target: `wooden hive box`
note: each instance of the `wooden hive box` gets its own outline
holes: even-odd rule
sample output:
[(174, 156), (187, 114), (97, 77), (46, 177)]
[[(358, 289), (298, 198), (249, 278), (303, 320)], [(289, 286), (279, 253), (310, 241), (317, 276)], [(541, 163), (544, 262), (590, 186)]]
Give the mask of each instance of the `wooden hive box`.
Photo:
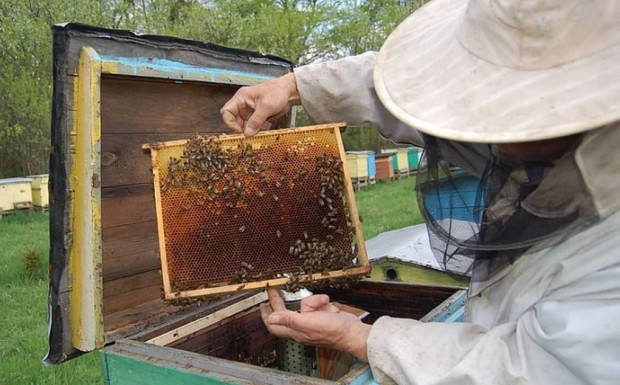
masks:
[(49, 178), (48, 174), (43, 174), (39, 175), (32, 175), (28, 177), (33, 179), (31, 184), (33, 203), (35, 207), (42, 208), (47, 208), (49, 204), (49, 195), (48, 186)]
[(32, 178), (15, 177), (17, 178), (12, 178), (0, 179), (0, 213), (10, 213), (14, 210), (32, 208), (33, 204), (32, 205), (33, 198), (31, 184)]
[(351, 178), (357, 179), (358, 178), (368, 178), (368, 169), (367, 156), (365, 153), (354, 151), (347, 152), (346, 156), (348, 168)]
[(404, 148), (399, 148), (397, 151), (396, 156), (398, 160), (397, 161), (397, 170), (394, 170), (402, 173), (408, 173), (409, 169), (408, 149)]
[[(170, 305), (163, 301), (155, 201), (150, 160), (142, 151), (141, 144), (189, 138), (196, 133), (225, 132), (218, 111), (240, 86), (262, 82), (292, 71), (291, 63), (275, 57), (168, 37), (136, 35), (130, 32), (104, 29), (75, 24), (54, 27), (54, 88), (51, 161), (50, 166), (50, 237), (49, 350), (45, 362), (57, 364), (84, 353), (102, 348), (102, 371), (105, 384), (229, 383), (244, 384), (332, 384), (337, 382), (277, 370), (278, 341), (266, 331), (258, 313), (258, 304), (266, 299), (261, 291), (235, 294), (216, 300)], [(363, 282), (355, 288), (328, 293), (338, 300), (371, 312), (368, 322), (384, 314), (419, 318), (455, 293), (455, 287), (432, 287)], [(358, 383), (363, 376), (370, 376), (367, 366), (359, 365), (336, 383)], [(289, 127), (291, 116), (284, 118), (280, 126)]]
[(379, 180), (384, 180), (389, 181), (393, 179), (394, 175), (394, 171), (392, 163), (392, 154), (376, 154), (375, 158), (376, 172), (376, 178)]

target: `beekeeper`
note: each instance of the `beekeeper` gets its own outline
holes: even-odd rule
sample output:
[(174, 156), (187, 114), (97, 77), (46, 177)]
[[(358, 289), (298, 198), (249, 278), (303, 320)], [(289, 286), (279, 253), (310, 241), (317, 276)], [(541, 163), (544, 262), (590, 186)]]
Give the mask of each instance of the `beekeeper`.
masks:
[[(408, 17), (389, 37), (379, 52), (296, 68), (293, 73), (263, 84), (240, 89), (221, 111), (224, 122), (231, 130), (253, 135), (290, 110), (291, 106), (301, 103), (312, 120), (318, 123), (345, 120), (351, 125), (369, 123), (391, 140), (426, 147), (416, 186), (419, 205), (425, 217), (433, 249), (447, 270), (472, 275), (465, 323), (422, 323), (415, 320), (380, 317), (371, 327), (340, 311), (322, 294), (306, 299), (299, 313), (286, 310), (277, 291), (270, 290), (270, 302), (262, 307), (264, 321), (271, 333), (303, 342), (343, 349), (370, 363), (375, 379), (380, 383), (421, 384), (618, 384), (620, 380), (620, 96), (620, 5), (619, 1), (543, 0), (521, 1), (477, 0), (433, 0)], [(473, 199), (460, 199), (457, 194), (439, 194), (446, 186), (456, 193), (465, 177), (478, 183)]]

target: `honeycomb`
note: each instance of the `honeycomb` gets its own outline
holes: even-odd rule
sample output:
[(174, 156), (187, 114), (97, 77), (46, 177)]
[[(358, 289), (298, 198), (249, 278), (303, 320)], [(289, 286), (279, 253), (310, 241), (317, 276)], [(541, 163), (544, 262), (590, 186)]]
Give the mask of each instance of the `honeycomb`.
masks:
[(190, 292), (206, 288), (225, 287), (222, 292), (233, 290), (230, 286), (251, 282), (263, 282), (265, 287), (274, 278), (289, 277), (288, 288), (295, 288), (301, 276), (318, 273), (323, 277), (333, 271), (346, 271), (360, 263), (358, 245), (362, 230), (351, 217), (353, 199), (347, 195), (347, 179), (343, 165), (339, 126), (325, 126), (264, 132), (252, 137), (237, 135), (195, 136), (186, 141), (158, 143), (150, 146), (154, 177), (160, 239), (160, 252), (165, 294)]

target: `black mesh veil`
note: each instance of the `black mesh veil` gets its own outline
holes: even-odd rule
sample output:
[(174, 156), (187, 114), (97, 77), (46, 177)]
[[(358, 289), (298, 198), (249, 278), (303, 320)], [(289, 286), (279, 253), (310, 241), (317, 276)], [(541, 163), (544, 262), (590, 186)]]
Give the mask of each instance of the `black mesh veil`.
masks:
[(419, 165), (416, 187), (418, 204), (427, 223), (432, 251), (448, 272), (470, 275), (473, 281), (485, 281), (513, 262), (528, 249), (547, 247), (564, 239), (587, 222), (594, 214), (593, 205), (571, 153), (567, 154), (556, 162), (525, 162), (500, 153), (494, 145), (457, 142), (425, 136), (425, 150)]

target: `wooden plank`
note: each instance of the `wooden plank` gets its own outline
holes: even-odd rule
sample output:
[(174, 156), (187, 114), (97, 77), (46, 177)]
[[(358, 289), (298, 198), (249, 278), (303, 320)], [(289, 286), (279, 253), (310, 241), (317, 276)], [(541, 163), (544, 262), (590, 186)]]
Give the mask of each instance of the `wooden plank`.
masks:
[(102, 238), (103, 272), (104, 282), (123, 277), (150, 270), (157, 270), (161, 267), (158, 255), (157, 238), (157, 226), (155, 220), (151, 221), (113, 227), (111, 228), (104, 228), (102, 232)]
[(371, 314), (367, 319), (370, 323), (382, 315), (417, 319), (421, 318), (454, 293), (463, 288), (448, 286), (430, 286), (385, 282), (369, 281), (365, 280), (347, 290), (328, 288), (321, 289), (320, 292), (329, 295), (332, 301), (336, 301), (363, 308)]
[(170, 140), (186, 139), (197, 133), (197, 131), (192, 131), (190, 126), (186, 126), (184, 131), (172, 133), (144, 133), (122, 134), (115, 133), (102, 135), (102, 153), (101, 158), (103, 187), (119, 186), (152, 183), (151, 162), (149, 155), (142, 150), (142, 144)]
[[(210, 378), (219, 378), (231, 383), (261, 385), (281, 385), (300, 384), (333, 385), (333, 382), (315, 378), (284, 372), (269, 368), (258, 367), (241, 363), (161, 346), (123, 339), (103, 351), (106, 361), (111, 354), (123, 357), (130, 357), (150, 362), (150, 366), (143, 365), (138, 372), (153, 370), (163, 367), (178, 369), (182, 371), (190, 371), (203, 374), (203, 384)], [(151, 384), (158, 384), (158, 382), (133, 382), (132, 384), (142, 385)], [(160, 377), (166, 380), (165, 384), (172, 383), (186, 383), (184, 382), (168, 382), (168, 378)], [(141, 381), (138, 375), (135, 381)]]
[(153, 270), (131, 276), (105, 282), (103, 303), (104, 311), (106, 314), (112, 313), (156, 299), (161, 298), (161, 277), (158, 270)]
[(76, 98), (77, 114), (71, 130), (75, 132), (75, 140), (73, 149), (76, 153), (73, 166), (68, 177), (69, 187), (74, 193), (74, 199), (68, 210), (71, 220), (72, 237), (69, 246), (70, 271), (72, 290), (70, 295), (71, 339), (72, 346), (83, 351), (91, 351), (104, 346), (104, 329), (101, 299), (102, 295), (101, 248), (100, 175), (100, 161), (98, 149), (100, 144), (101, 134), (100, 107), (100, 65), (99, 56), (96, 51), (89, 47), (83, 47), (80, 52), (78, 81), (75, 85), (77, 92)]
[(153, 183), (146, 184), (112, 187), (102, 189), (102, 228), (106, 228), (156, 220), (155, 205), (153, 193)]
[[(359, 214), (357, 208), (355, 197), (348, 167), (343, 167), (344, 183), (345, 195), (349, 208), (350, 216), (355, 232), (355, 243), (357, 250), (358, 265), (365, 266), (369, 266), (369, 262)], [(346, 162), (346, 155), (343, 142), (339, 132), (335, 132), (340, 154), (340, 159)], [(338, 130), (346, 128), (346, 123), (343, 122), (335, 125), (334, 130)], [(366, 272), (370, 272), (369, 268)]]
[(101, 95), (102, 122), (105, 134), (152, 133), (170, 133), (189, 132), (227, 132), (228, 130), (222, 123), (219, 110), (236, 91), (238, 86), (224, 86), (211, 83), (200, 83), (165, 81), (156, 81), (149, 79), (104, 76), (102, 80)]
[(145, 341), (180, 326), (201, 318), (207, 314), (211, 313), (250, 296), (250, 293), (231, 296), (222, 300), (209, 303), (200, 302), (190, 306), (175, 306), (164, 302), (161, 297), (153, 300), (122, 309), (114, 313), (106, 313), (105, 322), (106, 338), (107, 342), (128, 336), (134, 336), (136, 340)]
[(253, 308), (223, 321), (205, 332), (186, 342), (172, 345), (176, 348), (216, 357), (229, 359), (242, 362), (250, 363), (261, 366), (268, 366), (273, 364), (276, 358), (279, 339), (273, 335), (266, 329), (258, 308)]
[(177, 311), (179, 307), (168, 305), (160, 298), (132, 306), (113, 313), (107, 313), (104, 320), (105, 324), (106, 340), (108, 342), (127, 336), (135, 335), (146, 327), (159, 323), (163, 319)]
[[(238, 292), (242, 290), (252, 290), (261, 289), (267, 287), (272, 287), (283, 286), (289, 282), (291, 278), (278, 278), (267, 280), (238, 284), (218, 286), (216, 287), (192, 290), (188, 290), (180, 292), (168, 293), (165, 294), (166, 299), (185, 298), (207, 295), (212, 295)], [(298, 276), (300, 282), (307, 281), (317, 281), (335, 278), (364, 275), (370, 271), (370, 266), (361, 266), (343, 270), (337, 270), (324, 273), (306, 274)]]
[(104, 384), (115, 385), (164, 385), (173, 384), (196, 385), (224, 385), (230, 383), (228, 379), (218, 378), (205, 372), (197, 372), (179, 367), (171, 367), (163, 362), (160, 363), (147, 357), (140, 357), (124, 354), (105, 353), (102, 358), (103, 374)]
[[(197, 302), (192, 305), (176, 306), (165, 303), (161, 299), (158, 301), (162, 308), (169, 309), (171, 313), (175, 313), (173, 317), (168, 317), (156, 324), (151, 323), (151, 327), (134, 334), (131, 339), (143, 342), (198, 319), (202, 318), (206, 315), (224, 308), (238, 302), (255, 294), (256, 293), (242, 293), (211, 301), (204, 301)], [(143, 305), (138, 305), (138, 310), (136, 311), (129, 309), (122, 312), (128, 312), (137, 313)], [(149, 314), (152, 312), (145, 312), (144, 314)]]
[(155, 212), (155, 200), (153, 196), (153, 182), (144, 184), (103, 188), (101, 192), (101, 211), (103, 218), (101, 219), (102, 227), (107, 228), (141, 222), (154, 221), (156, 217)]
[(281, 340), (268, 332), (263, 322), (258, 307), (251, 309), (224, 320), (220, 323), (209, 328), (204, 332), (189, 340), (181, 343), (175, 343), (172, 347), (201, 354), (264, 367), (274, 367), (277, 362), (277, 356)]
[(179, 339), (183, 338), (198, 331), (214, 324), (222, 320), (267, 300), (267, 296), (266, 292), (262, 292), (251, 297), (234, 304), (228, 307), (208, 315), (201, 319), (192, 322), (170, 331), (160, 336), (151, 339), (145, 342), (163, 346), (168, 345)]
[(103, 306), (106, 313), (113, 313), (121, 311), (125, 309), (130, 308), (143, 303), (161, 299), (161, 283), (148, 286), (136, 288), (128, 288), (126, 292), (111, 296), (105, 297), (103, 301)]

